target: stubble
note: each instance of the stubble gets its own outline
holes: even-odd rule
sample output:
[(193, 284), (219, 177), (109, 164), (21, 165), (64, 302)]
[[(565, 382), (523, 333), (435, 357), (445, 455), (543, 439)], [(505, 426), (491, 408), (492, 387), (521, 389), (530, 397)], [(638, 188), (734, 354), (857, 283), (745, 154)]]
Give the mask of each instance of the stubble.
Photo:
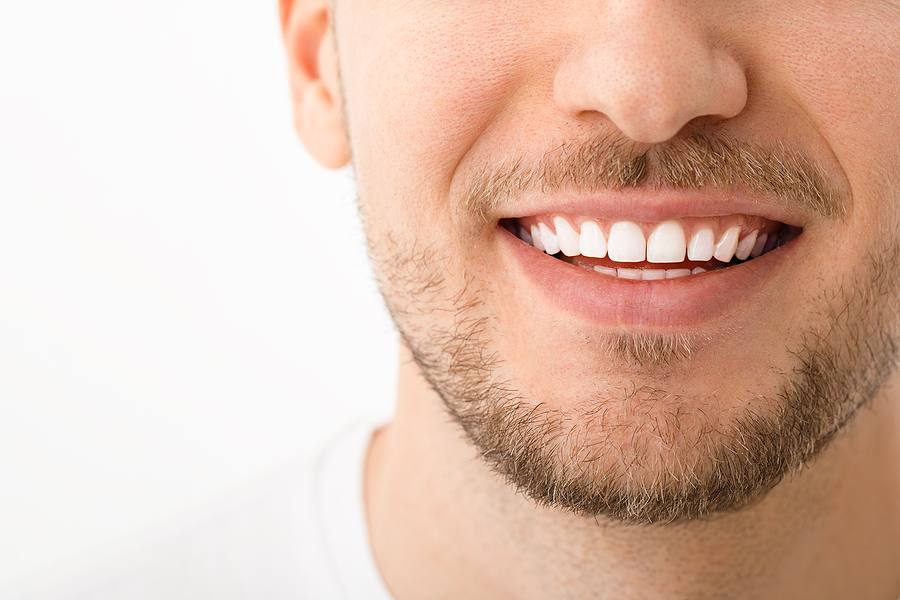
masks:
[[(792, 369), (776, 374), (777, 386), (771, 396), (742, 399), (742, 405), (770, 408), (745, 411), (725, 420), (712, 407), (736, 402), (711, 393), (705, 398), (683, 399), (660, 383), (668, 370), (689, 365), (695, 342), (690, 336), (612, 333), (598, 335), (596, 344), (611, 362), (633, 376), (616, 390), (597, 386), (596, 400), (573, 415), (523, 392), (515, 377), (516, 368), (496, 351), (496, 316), (486, 313), (481, 289), (469, 274), (455, 289), (446, 275), (451, 259), (433, 245), (398, 234), (387, 243), (370, 237), (370, 251), (388, 308), (423, 374), (482, 457), (498, 475), (539, 504), (630, 523), (673, 522), (737, 510), (758, 500), (791, 472), (813, 461), (878, 391), (897, 364), (900, 247), (892, 238), (872, 247), (854, 276), (812, 302), (818, 319), (786, 343), (792, 357)], [(517, 160), (485, 171), (467, 183), (461, 204), (469, 214), (488, 218), (499, 205), (524, 192), (564, 186), (584, 190), (650, 186), (676, 188), (743, 187), (764, 192), (788, 204), (801, 205), (828, 219), (840, 218), (847, 210), (842, 198), (801, 154), (744, 144), (722, 137), (697, 136), (668, 145), (652, 155), (610, 139), (592, 140), (552, 151), (539, 166), (527, 167)], [(633, 442), (625, 452), (616, 441), (625, 437)], [(709, 410), (684, 408), (708, 405)]]

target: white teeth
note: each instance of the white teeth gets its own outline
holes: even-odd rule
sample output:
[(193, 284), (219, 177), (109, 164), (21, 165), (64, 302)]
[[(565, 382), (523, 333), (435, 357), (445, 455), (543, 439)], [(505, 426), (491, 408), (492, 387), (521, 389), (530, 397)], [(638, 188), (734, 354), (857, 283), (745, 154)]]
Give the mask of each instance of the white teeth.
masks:
[(554, 255), (560, 251), (557, 235), (548, 226), (543, 223), (539, 223), (541, 238), (544, 246), (544, 250), (547, 254)]
[(686, 242), (684, 230), (679, 223), (672, 221), (662, 223), (656, 227), (647, 240), (647, 261), (655, 263), (679, 263), (685, 260)]
[(610, 231), (608, 242), (608, 257), (615, 262), (640, 262), (645, 259), (646, 243), (644, 236), (641, 230), (635, 223), (627, 221), (621, 221), (613, 224)]
[(606, 256), (607, 252), (607, 243), (598, 224), (592, 221), (586, 221), (581, 225), (580, 242), (580, 250), (582, 255), (587, 257), (602, 258)]
[[(580, 232), (563, 216), (555, 216), (551, 225), (542, 222), (533, 224), (527, 229), (521, 226), (517, 229), (519, 237), (536, 248), (551, 255), (562, 253), (569, 257), (580, 255), (593, 258), (609, 257), (613, 262), (634, 263), (646, 261), (659, 264), (684, 262), (685, 258), (691, 261), (705, 262), (713, 258), (726, 263), (736, 257), (739, 261), (757, 257), (777, 246), (779, 235), (753, 231), (740, 239), (741, 226), (734, 226), (725, 231), (716, 243), (714, 228), (707, 226), (699, 227), (687, 242), (683, 226), (678, 221), (669, 221), (658, 224), (646, 240), (640, 226), (630, 221), (619, 221), (612, 224), (608, 239), (604, 235), (599, 224), (587, 219), (581, 224)], [(666, 270), (658, 270), (665, 275), (649, 274), (651, 278), (671, 278), (685, 276), (680, 274), (672, 275)], [(635, 278), (626, 269), (626, 278)]]
[(598, 265), (593, 267), (594, 270), (600, 273), (614, 277), (618, 275), (615, 268), (601, 266)]
[(701, 267), (695, 267), (691, 272), (692, 275), (694, 275), (702, 273), (707, 272), (707, 270)]
[(593, 270), (602, 274), (623, 279), (634, 280), (655, 280), (672, 279), (689, 276), (693, 273), (688, 269), (671, 269), (667, 270), (659, 269), (650, 269), (614, 268), (597, 265), (593, 267)]
[(544, 251), (545, 247), (543, 243), (540, 228), (536, 225), (532, 225), (530, 228), (531, 238), (532, 236), (532, 242), (535, 248), (539, 250)]
[(633, 280), (642, 280), (642, 273), (641, 269), (617, 268), (617, 275), (619, 278)]
[(666, 270), (662, 269), (643, 269), (642, 272), (642, 280), (661, 280), (666, 278)]
[(735, 256), (740, 260), (746, 260), (749, 256), (753, 248), (754, 248), (758, 233), (757, 231), (753, 231), (751, 234), (740, 240), (735, 251)]
[(567, 256), (575, 256), (580, 254), (579, 234), (572, 227), (567, 220), (561, 217), (555, 217), (554, 224), (560, 250)]
[(731, 261), (737, 247), (739, 239), (740, 227), (736, 226), (727, 230), (720, 240), (716, 245), (714, 257), (721, 262), (727, 262)]
[(755, 243), (751, 251), (750, 256), (754, 258), (758, 257), (762, 254), (768, 239), (768, 234), (763, 234), (757, 238)]
[(687, 251), (689, 260), (696, 261), (706, 261), (712, 258), (715, 248), (714, 234), (711, 228), (705, 227), (695, 232), (690, 241)]

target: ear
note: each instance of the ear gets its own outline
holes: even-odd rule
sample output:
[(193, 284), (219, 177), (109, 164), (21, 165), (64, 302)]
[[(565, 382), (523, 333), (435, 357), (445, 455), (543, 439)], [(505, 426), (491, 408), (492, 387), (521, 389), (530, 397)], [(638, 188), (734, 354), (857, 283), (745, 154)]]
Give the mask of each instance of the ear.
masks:
[(301, 140), (312, 155), (323, 165), (330, 168), (342, 168), (350, 159), (350, 149), (344, 121), (334, 42), (329, 24), (330, 14), (329, 0), (279, 0), (282, 31), (287, 52), (295, 126)]

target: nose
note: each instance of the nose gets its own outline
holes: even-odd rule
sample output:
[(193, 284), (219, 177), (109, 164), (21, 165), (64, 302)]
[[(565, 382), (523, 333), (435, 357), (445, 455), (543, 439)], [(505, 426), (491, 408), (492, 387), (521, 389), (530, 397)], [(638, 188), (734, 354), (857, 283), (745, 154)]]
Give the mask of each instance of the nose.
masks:
[(554, 81), (554, 99), (558, 107), (569, 115), (579, 117), (592, 113), (602, 113), (625, 135), (638, 142), (659, 143), (672, 138), (688, 123), (700, 117), (726, 119), (738, 115), (747, 103), (747, 83), (743, 67), (710, 37), (710, 25), (702, 16), (702, 11), (685, 12), (685, 6), (694, 3), (671, 0), (614, 0), (598, 3), (601, 7), (588, 19), (580, 21), (578, 41), (561, 63)]

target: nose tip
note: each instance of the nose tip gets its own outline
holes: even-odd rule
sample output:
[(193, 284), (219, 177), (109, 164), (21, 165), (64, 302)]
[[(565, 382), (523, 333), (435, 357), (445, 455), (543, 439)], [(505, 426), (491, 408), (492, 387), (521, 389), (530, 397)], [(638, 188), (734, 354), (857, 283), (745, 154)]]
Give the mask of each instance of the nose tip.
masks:
[(572, 116), (582, 116), (586, 113), (602, 113), (624, 134), (637, 142), (658, 143), (671, 139), (688, 123), (700, 117), (731, 118), (743, 111), (747, 98), (747, 84), (743, 69), (733, 57), (719, 50), (703, 37), (701, 29), (694, 23), (656, 15), (651, 19), (643, 18), (621, 22), (619, 27), (608, 27), (575, 49), (563, 60), (554, 82), (554, 99), (560, 109)]
[(746, 102), (746, 85), (741, 70), (730, 64), (728, 57), (709, 57), (703, 61), (685, 58), (683, 63), (671, 59), (665, 64), (649, 61), (631, 68), (618, 63), (609, 73), (608, 85), (591, 88), (584, 86), (581, 91), (580, 110), (595, 110), (604, 114), (627, 136), (638, 142), (659, 143), (671, 139), (688, 123), (700, 117), (731, 118), (740, 113)]

